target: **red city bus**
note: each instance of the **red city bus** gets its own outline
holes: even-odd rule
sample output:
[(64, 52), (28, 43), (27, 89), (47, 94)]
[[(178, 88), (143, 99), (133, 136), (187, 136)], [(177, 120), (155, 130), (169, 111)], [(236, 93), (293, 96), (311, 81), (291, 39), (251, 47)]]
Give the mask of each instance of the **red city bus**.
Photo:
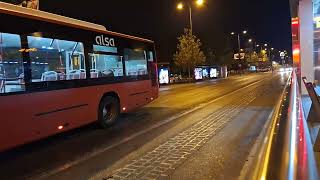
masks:
[(102, 26), (74, 19), (0, 2), (0, 20), (2, 24), (0, 31), (0, 151), (43, 138), (88, 124), (97, 120), (102, 127), (107, 127), (113, 124), (121, 112), (128, 112), (145, 105), (158, 97), (158, 87), (155, 50), (153, 41), (109, 31)]

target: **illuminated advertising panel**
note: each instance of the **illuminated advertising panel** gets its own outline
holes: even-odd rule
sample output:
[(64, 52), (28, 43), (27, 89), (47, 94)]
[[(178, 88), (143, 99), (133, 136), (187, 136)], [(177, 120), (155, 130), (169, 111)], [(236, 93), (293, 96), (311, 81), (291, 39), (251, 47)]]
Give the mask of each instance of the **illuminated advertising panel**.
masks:
[(256, 67), (257, 66), (250, 66), (249, 71), (254, 72), (257, 70)]
[(203, 78), (209, 78), (209, 72), (207, 68), (203, 69)]
[(194, 71), (195, 79), (198, 80), (202, 80), (203, 78), (203, 72), (202, 74), (203, 69), (201, 68), (195, 68)]
[(234, 59), (237, 60), (241, 59), (241, 60), (245, 59), (245, 53), (240, 53), (240, 57), (239, 58), (239, 53), (235, 53), (237, 54), (234, 54)]
[(292, 18), (292, 45), (293, 63), (294, 67), (298, 68), (297, 69), (297, 75), (299, 76), (301, 75), (300, 62), (300, 45), (299, 28), (299, 19), (297, 18)]
[(210, 68), (210, 78), (217, 78), (217, 69), (215, 68)]
[(166, 68), (161, 68), (159, 72), (159, 83), (162, 84), (169, 84), (169, 70)]

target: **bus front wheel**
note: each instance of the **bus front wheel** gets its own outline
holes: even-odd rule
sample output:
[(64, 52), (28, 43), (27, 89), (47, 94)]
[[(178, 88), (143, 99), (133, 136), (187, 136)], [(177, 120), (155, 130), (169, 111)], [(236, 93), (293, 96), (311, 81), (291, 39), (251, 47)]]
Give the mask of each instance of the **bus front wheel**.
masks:
[(106, 128), (109, 127), (115, 123), (119, 116), (120, 112), (120, 104), (118, 99), (114, 97), (110, 96), (106, 96), (102, 98), (102, 99), (99, 106), (98, 117), (98, 121), (100, 125), (102, 128)]

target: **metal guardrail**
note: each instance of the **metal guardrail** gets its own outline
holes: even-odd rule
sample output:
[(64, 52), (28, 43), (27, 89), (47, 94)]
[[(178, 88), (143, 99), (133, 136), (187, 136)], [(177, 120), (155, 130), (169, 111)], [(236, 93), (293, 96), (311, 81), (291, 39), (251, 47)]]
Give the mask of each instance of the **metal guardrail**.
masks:
[(257, 155), (251, 167), (251, 171), (246, 175), (246, 179), (276, 180), (281, 179), (295, 180), (296, 179), (307, 179), (314, 180), (319, 179), (312, 145), (308, 127), (304, 116), (296, 73), (293, 70), (280, 99), (275, 109), (269, 125), (263, 140), (260, 144)]

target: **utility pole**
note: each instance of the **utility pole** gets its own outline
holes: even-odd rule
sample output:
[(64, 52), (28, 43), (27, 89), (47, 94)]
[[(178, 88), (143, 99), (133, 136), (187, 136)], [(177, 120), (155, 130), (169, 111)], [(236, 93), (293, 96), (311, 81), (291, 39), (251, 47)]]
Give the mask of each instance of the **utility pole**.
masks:
[(241, 47), (240, 42), (240, 34), (238, 32), (238, 46), (239, 58), (240, 58)]
[[(192, 6), (194, 2), (194, 0), (185, 0), (181, 1), (181, 2), (177, 4), (177, 8), (178, 10), (182, 10), (184, 9), (184, 5), (188, 6), (189, 12), (189, 25), (191, 33), (193, 33), (193, 26), (192, 11)], [(196, 0), (195, 2), (198, 7), (199, 7), (203, 6), (204, 2), (204, 0)]]
[(189, 20), (191, 33), (193, 34), (193, 29), (192, 16), (192, 8), (190, 2), (188, 3), (189, 9)]

